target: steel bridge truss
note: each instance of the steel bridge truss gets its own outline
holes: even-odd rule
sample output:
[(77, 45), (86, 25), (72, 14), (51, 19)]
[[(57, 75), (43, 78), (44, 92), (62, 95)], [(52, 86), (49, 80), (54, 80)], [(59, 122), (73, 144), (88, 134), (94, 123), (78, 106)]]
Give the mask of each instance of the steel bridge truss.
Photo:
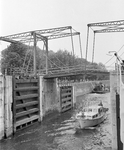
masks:
[(79, 40), (81, 55), (81, 59), (82, 57), (82, 52), (80, 36), (80, 32), (77, 32), (71, 29), (73, 28), (71, 26), (67, 26), (65, 27), (53, 28), (49, 29), (39, 30), (31, 31), (17, 34), (5, 36), (0, 37), (0, 40), (7, 42), (14, 43), (14, 44), (19, 43), (28, 43), (33, 42), (34, 46), (34, 75), (36, 75), (36, 46), (38, 41), (43, 41), (45, 46), (46, 52), (46, 75), (48, 72), (48, 40), (56, 39), (61, 38), (67, 37), (71, 36), (72, 47), (73, 57), (74, 55), (74, 51), (73, 40), (73, 36), (78, 35), (79, 35)]
[[(72, 28), (71, 26), (68, 26), (64, 27), (54, 28), (50, 29), (38, 30), (26, 32), (12, 35), (0, 37), (0, 40), (6, 41), (8, 42), (15, 43), (19, 42), (24, 43), (33, 42), (34, 40), (33, 34), (36, 33), (34, 34), (42, 36), (48, 39), (49, 40), (60, 38), (67, 37), (72, 35), (72, 36), (76, 35), (80, 35), (80, 33), (78, 32), (73, 32), (71, 33), (69, 30), (73, 29)], [(44, 38), (37, 38), (37, 42), (38, 41), (44, 40)], [(70, 32), (62, 32), (64, 31), (68, 31)]]
[[(89, 28), (91, 28), (94, 33), (93, 44), (92, 60), (93, 63), (94, 59), (94, 55), (95, 43), (95, 37), (96, 33), (105, 33), (120, 32), (124, 32), (124, 20), (118, 20), (120, 21), (115, 21), (103, 22), (93, 23), (87, 24), (87, 38), (86, 51), (86, 55), (85, 57), (87, 62), (88, 47), (89, 35)], [(86, 66), (85, 64), (85, 68), (86, 70)]]

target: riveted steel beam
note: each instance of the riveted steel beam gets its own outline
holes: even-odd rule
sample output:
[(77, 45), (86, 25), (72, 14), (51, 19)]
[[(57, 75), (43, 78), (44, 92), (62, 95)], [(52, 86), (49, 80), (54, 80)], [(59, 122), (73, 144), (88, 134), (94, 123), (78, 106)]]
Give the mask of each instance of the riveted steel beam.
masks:
[[(70, 34), (72, 33), (67, 33), (55, 34), (57, 35), (53, 34), (55, 35), (44, 36), (40, 35), (42, 36), (37, 36), (37, 41), (41, 41), (45, 39), (43, 38), (47, 38), (49, 40), (61, 38), (68, 37), (72, 35), (72, 36), (79, 35), (80, 35), (80, 32), (73, 32), (75, 33)], [(33, 42), (33, 38), (27, 38), (26, 40), (24, 39), (25, 40), (20, 40), (21, 43), (24, 43)], [(38, 35), (38, 34), (37, 33), (37, 35)], [(41, 37), (42, 37), (42, 38), (41, 39)]]
[(44, 34), (56, 32), (61, 31), (59, 32), (69, 29), (73, 28), (71, 26), (67, 26), (65, 27), (54, 28), (48, 29), (38, 30), (26, 32), (21, 33), (17, 34), (10, 35), (8, 36), (4, 36), (4, 38), (15, 39), (22, 38), (20, 37), (25, 37), (25, 38), (33, 35), (33, 32), (41, 34)]
[(13, 40), (8, 38), (0, 37), (1, 42), (2, 41), (14, 43), (16, 44), (18, 41)]
[(99, 30), (95, 30), (94, 33), (102, 33), (115, 32), (124, 32), (124, 28), (116, 28), (114, 29), (105, 29)]
[(117, 26), (124, 25), (124, 20), (120, 20), (118, 21), (114, 21), (104, 22), (92, 23), (88, 24), (89, 27), (93, 26), (91, 27), (95, 26), (93, 27), (98, 26), (102, 27), (103, 25), (103, 27), (108, 26), (119, 25)]

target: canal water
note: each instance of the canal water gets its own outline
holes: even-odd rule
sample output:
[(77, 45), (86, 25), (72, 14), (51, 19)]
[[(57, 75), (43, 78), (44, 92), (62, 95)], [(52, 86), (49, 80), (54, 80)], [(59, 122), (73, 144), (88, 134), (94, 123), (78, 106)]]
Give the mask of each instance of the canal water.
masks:
[(102, 100), (104, 106), (108, 108), (109, 108), (110, 97), (110, 93), (105, 93), (107, 94), (89, 94), (84, 96), (80, 96), (77, 98), (80, 103), (77, 103), (75, 109), (62, 114), (57, 114), (51, 118), (47, 117), (42, 123), (37, 123), (37, 124), (33, 126), (18, 132), (13, 136), (12, 136), (7, 139), (1, 141), (0, 144), (0, 150), (112, 150), (111, 145), (111, 119), (110, 108), (107, 112), (107, 119), (102, 123), (94, 128), (82, 130), (80, 129), (76, 129), (77, 125), (74, 120), (74, 116), (77, 111), (81, 106), (82, 108), (82, 103), (84, 103), (84, 101), (89, 101), (93, 103), (97, 103)]

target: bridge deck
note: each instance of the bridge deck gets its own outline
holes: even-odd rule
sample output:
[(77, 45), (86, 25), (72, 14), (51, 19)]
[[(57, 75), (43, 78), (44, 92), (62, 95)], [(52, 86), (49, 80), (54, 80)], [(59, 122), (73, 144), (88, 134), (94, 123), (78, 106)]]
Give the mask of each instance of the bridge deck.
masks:
[[(68, 67), (52, 68), (47, 70), (47, 72), (47, 74), (45, 69), (43, 69), (37, 70), (37, 75), (41, 75), (45, 78), (50, 78), (65, 77), (69, 76), (84, 75), (101, 75), (101, 74), (105, 75), (109, 75), (109, 71), (105, 70), (106, 69), (93, 68), (92, 66), (88, 66), (85, 71), (85, 67), (80, 65), (76, 65), (78, 66), (73, 67), (75, 66)], [(29, 75), (33, 75), (33, 70), (26, 72), (23, 68), (23, 70), (19, 68), (17, 69), (15, 69), (13, 73), (13, 74), (17, 75), (15, 74), (22, 75), (20, 74)]]
[(105, 71), (107, 72), (103, 71), (93, 70), (89, 70), (83, 71), (85, 70), (79, 70), (81, 71), (77, 71), (65, 72), (61, 72), (61, 70), (58, 74), (57, 72), (55, 73), (56, 72), (52, 73), (49, 72), (48, 74), (44, 75), (44, 78), (54, 78), (63, 77), (70, 76), (83, 75), (99, 75), (97, 74), (109, 75), (109, 72)]

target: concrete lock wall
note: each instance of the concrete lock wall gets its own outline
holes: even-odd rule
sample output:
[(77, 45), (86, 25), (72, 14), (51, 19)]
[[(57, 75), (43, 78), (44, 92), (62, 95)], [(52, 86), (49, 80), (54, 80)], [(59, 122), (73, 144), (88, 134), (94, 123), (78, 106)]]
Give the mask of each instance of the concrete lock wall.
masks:
[[(111, 118), (112, 134), (112, 150), (118, 150), (118, 146), (117, 139), (120, 137), (117, 137), (117, 123), (116, 112), (117, 114), (116, 109), (116, 92), (120, 94), (120, 79), (119, 74), (117, 79), (117, 73), (113, 72), (111, 72), (110, 77), (110, 97), (111, 113)], [(120, 105), (121, 110), (120, 113), (121, 124), (124, 124), (124, 116), (121, 115), (121, 112), (124, 106), (122, 106)], [(120, 125), (121, 130), (120, 131), (123, 136), (124, 137), (124, 125)], [(124, 100), (124, 95), (122, 92), (121, 95), (122, 100)], [(123, 144), (124, 146), (124, 138), (123, 139), (122, 137), (121, 141)], [(122, 80), (124, 84), (124, 75), (122, 75)]]
[(93, 89), (96, 83), (100, 83), (101, 82), (106, 85), (104, 86), (109, 88), (110, 86), (110, 81), (108, 80), (102, 80), (100, 81), (88, 81), (79, 83), (75, 83), (73, 86), (73, 94), (74, 92), (73, 97), (73, 104), (75, 105), (76, 103), (77, 108), (81, 103), (82, 105), (82, 97), (86, 94), (90, 93)]
[(101, 83), (105, 84), (106, 87), (110, 87), (110, 81), (108, 80), (105, 80), (101, 81), (89, 81), (85, 82), (77, 83), (74, 84), (74, 90), (75, 88), (74, 92), (75, 90), (75, 96), (78, 96), (86, 94), (91, 92), (93, 89), (96, 83), (103, 82)]
[[(2, 137), (7, 137), (13, 133), (13, 122), (12, 105), (13, 99), (12, 92), (13, 94), (12, 81), (12, 77), (10, 76), (0, 76), (0, 139), (4, 138)], [(59, 88), (57, 88), (57, 80), (55, 79), (49, 79), (47, 80), (43, 79), (43, 76), (40, 76), (39, 79), (39, 86), (40, 86), (39, 90), (40, 108), (40, 121), (42, 121), (43, 117), (44, 116), (48, 114), (52, 111), (58, 111), (60, 110), (59, 93), (60, 95)]]
[(86, 94), (91, 92), (94, 87), (94, 84), (91, 82), (82, 82), (84, 83), (79, 83), (74, 85), (75, 89), (75, 96), (78, 96)]
[[(57, 79), (42, 79), (42, 116), (44, 116), (54, 111), (58, 111), (59, 113), (60, 109), (60, 90), (57, 85)], [(41, 90), (40, 91), (41, 93)]]
[(12, 108), (11, 110), (12, 106), (12, 77), (10, 76), (0, 76), (0, 139), (4, 138), (2, 137), (7, 137), (12, 134), (12, 129), (13, 125), (12, 120)]
[(40, 96), (39, 94), (40, 104), (40, 121), (42, 121), (43, 117), (43, 108), (42, 110), (43, 105), (42, 101), (43, 97), (43, 76), (40, 76), (39, 79), (39, 85), (40, 87), (39, 92)]
[(117, 78), (116, 74), (111, 74), (110, 77), (110, 99), (111, 113), (111, 119), (112, 133), (112, 146), (113, 150), (117, 150), (117, 125), (116, 120), (117, 122), (116, 117), (116, 98), (117, 84), (117, 79), (115, 78)]
[(84, 95), (89, 93), (93, 90), (95, 83), (96, 82), (92, 83), (91, 81), (86, 81), (88, 82), (76, 83), (75, 82), (73, 89), (74, 87), (73, 94), (74, 92), (73, 97), (73, 106), (78, 108), (81, 107), (82, 104), (83, 106), (82, 99)]
[[(13, 130), (13, 126), (12, 105), (13, 98), (12, 94), (13, 92), (12, 83), (12, 77), (10, 76), (0, 76), (0, 139), (4, 137), (5, 136), (7, 137), (12, 134)], [(39, 90), (40, 108), (40, 121), (42, 121), (43, 117), (47, 115), (48, 114), (50, 114), (55, 111), (60, 112), (60, 88), (58, 85), (57, 79), (44, 79), (43, 76), (39, 76), (39, 86), (40, 86)], [(89, 82), (75, 83), (70, 85), (73, 87), (73, 107), (78, 100), (77, 96), (83, 95), (88, 93), (92, 91), (94, 84), (97, 82), (91, 82), (91, 81)]]
[(4, 80), (3, 76), (0, 76), (0, 138), (1, 140), (4, 136)]
[(13, 126), (12, 111), (12, 76), (5, 76), (5, 135), (7, 138), (10, 134), (11, 136), (11, 134), (13, 130)]

